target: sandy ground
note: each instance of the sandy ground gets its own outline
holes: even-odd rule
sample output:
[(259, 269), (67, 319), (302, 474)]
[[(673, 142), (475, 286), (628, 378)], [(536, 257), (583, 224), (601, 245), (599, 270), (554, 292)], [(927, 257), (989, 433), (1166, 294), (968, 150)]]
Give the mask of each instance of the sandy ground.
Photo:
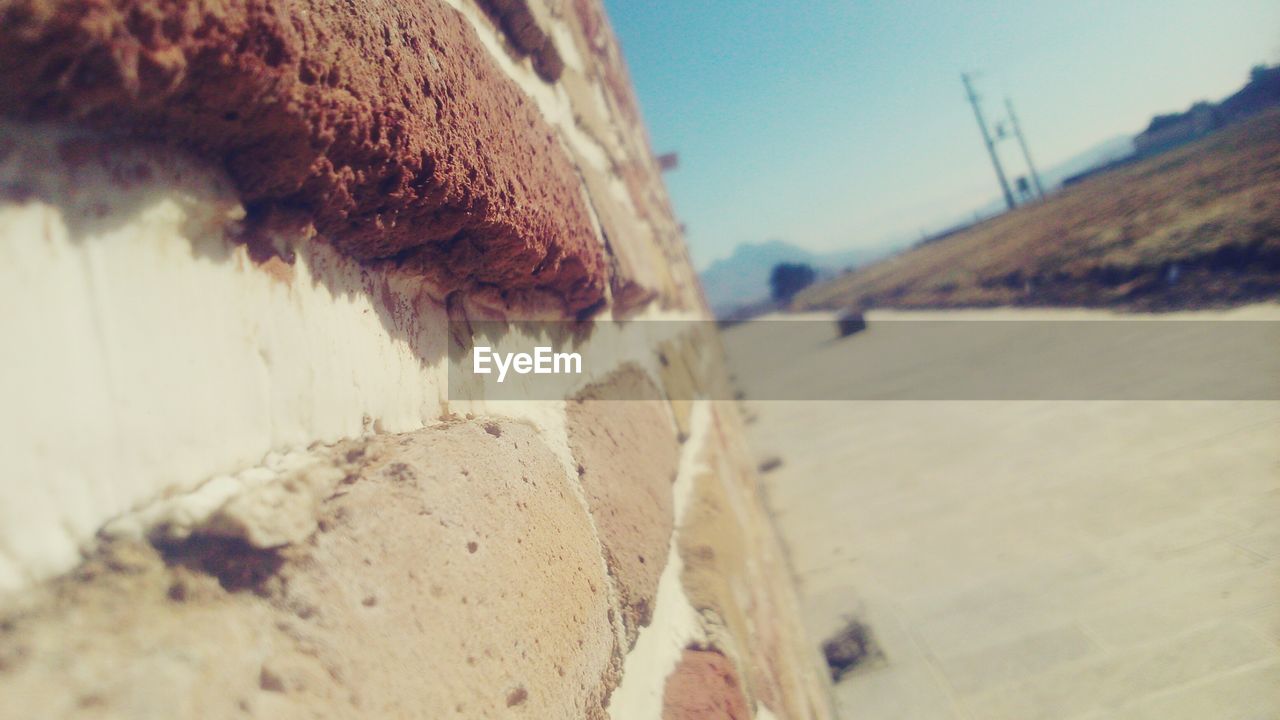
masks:
[[(1280, 718), (1280, 476), (1280, 401), (753, 401), (746, 381), (754, 445), (762, 458), (778, 456), (783, 464), (763, 477), (769, 501), (799, 579), (809, 632), (824, 638), (853, 614), (869, 623), (888, 661), (847, 675), (834, 689), (844, 718), (1096, 719), (1107, 718)], [(868, 331), (836, 344), (818, 323), (796, 336), (773, 358), (743, 348), (759, 347), (761, 326), (748, 323), (728, 330), (724, 339), (739, 378), (766, 377), (759, 365), (772, 363), (801, 382), (838, 387), (841, 370), (861, 354), (902, 351), (877, 339), (876, 323), (892, 316), (872, 314)], [(1101, 313), (995, 310), (933, 315), (976, 319), (1095, 318)], [(1197, 317), (1280, 321), (1280, 304)], [(1240, 333), (1241, 354), (1255, 354), (1269, 336)], [(968, 361), (1000, 365), (1002, 355), (968, 350)], [(904, 361), (901, 383), (915, 383), (919, 366)], [(1147, 349), (1158, 373), (1161, 347)]]

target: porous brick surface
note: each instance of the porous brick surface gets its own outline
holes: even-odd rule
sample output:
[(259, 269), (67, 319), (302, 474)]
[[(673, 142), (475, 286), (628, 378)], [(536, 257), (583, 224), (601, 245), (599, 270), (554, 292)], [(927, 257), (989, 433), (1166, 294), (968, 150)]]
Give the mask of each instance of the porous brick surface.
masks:
[(464, 423), (344, 445), (332, 458), (345, 477), (322, 502), (316, 533), (301, 543), (267, 552), (205, 534), (158, 551), (148, 545), (110, 544), (72, 575), (0, 614), (0, 716), (57, 718), (90, 714), (132, 717), (494, 717), (601, 718), (606, 695), (618, 680), (619, 656), (605, 571), (591, 524), (560, 463), (528, 425), (489, 421)]
[(672, 674), (668, 677), (664, 691), (662, 720), (747, 720), (752, 717), (735, 668), (722, 654), (709, 650), (687, 649)]
[(623, 618), (629, 637), (633, 642), (640, 627), (650, 622), (659, 578), (666, 563), (674, 521), (672, 490), (679, 459), (679, 449), (673, 424), (656, 386), (636, 367), (624, 367), (568, 404), (568, 436), (582, 486), (601, 537), (609, 567), (621, 595)]
[[(89, 315), (84, 335), (108, 350), (127, 345), (147, 361), (120, 361), (135, 372), (190, 366), (189, 336), (156, 332), (149, 316), (120, 309), (169, 307), (179, 327), (207, 329), (211, 348), (231, 347), (249, 362), (220, 387), (244, 387), (270, 423), (236, 410), (204, 424), (142, 392), (103, 382), (115, 395), (71, 419), (45, 412), (18, 499), (49, 502), (55, 520), (114, 492), (118, 505), (83, 517), (84, 530), (57, 566), (0, 600), (0, 717), (547, 718), (828, 718), (823, 679), (799, 622), (787, 569), (762, 503), (736, 409), (704, 398), (728, 399), (717, 331), (709, 321), (588, 372), (601, 379), (564, 402), (452, 402), (441, 385), (443, 349), (476, 320), (708, 315), (646, 134), (622, 55), (599, 0), (208, 0), (0, 0), (0, 117), (26, 135), (0, 136), (0, 220), (55, 215), (79, 231), (36, 272), (16, 261), (3, 269), (8, 287), (59, 288), (40, 296), (48, 317)], [(49, 453), (79, 422), (112, 442), (132, 442), (165, 423), (185, 423), (183, 441), (148, 441), (191, 477), (179, 484), (161, 470), (150, 485), (99, 477)], [(49, 364), (51, 388), (75, 377), (115, 377), (97, 356), (66, 352), (79, 363)], [(231, 263), (259, 282), (156, 282)], [(49, 162), (33, 161), (28, 139), (46, 133), (67, 141), (48, 144)], [(0, 233), (22, 259), (40, 232)], [(191, 311), (241, 303), (235, 312), (193, 324)], [(281, 458), (314, 455), (320, 464), (285, 468)], [(105, 526), (75, 570), (77, 545)], [(180, 377), (193, 388), (214, 375), (208, 368)], [(315, 378), (311, 384), (281, 383), (284, 372)], [(589, 343), (595, 328), (583, 322), (573, 330)], [(236, 423), (242, 437), (207, 431)], [(15, 412), (0, 419), (17, 428), (28, 419)], [(335, 343), (354, 350), (331, 365)], [(38, 543), (15, 529), (4, 541)], [(135, 410), (123, 423), (116, 402)]]
[(601, 301), (607, 281), (603, 246), (593, 231), (573, 164), (531, 100), (502, 73), (461, 14), (441, 2), (402, 3), (380, 0), (337, 6), (318, 0), (235, 0), (223, 3), (183, 3), (160, 0), (6, 0), (0, 4), (0, 103), (3, 113), (28, 119), (60, 120), (176, 144), (226, 166), (249, 208), (286, 207), (310, 212), (319, 230), (343, 251), (361, 260), (389, 259), (419, 271), (445, 289), (488, 290), (511, 302), (560, 302), (570, 313), (585, 310)]

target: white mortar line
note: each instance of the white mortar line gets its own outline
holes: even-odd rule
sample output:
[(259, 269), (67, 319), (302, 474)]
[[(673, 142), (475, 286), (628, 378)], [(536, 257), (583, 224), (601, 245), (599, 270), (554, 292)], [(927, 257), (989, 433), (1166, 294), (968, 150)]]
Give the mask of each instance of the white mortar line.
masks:
[(707, 639), (699, 615), (685, 593), (681, 577), (684, 568), (678, 545), (679, 526), (692, 499), (694, 479), (706, 467), (699, 459), (711, 426), (711, 407), (709, 401), (695, 401), (691, 408), (689, 437), (682, 447), (679, 468), (673, 488), (675, 523), (676, 528), (671, 537), (667, 562), (659, 581), (652, 622), (640, 630), (636, 644), (625, 659), (622, 682), (612, 695), (607, 709), (612, 720), (655, 720), (661, 717), (666, 679), (676, 667), (684, 651), (689, 645)]
[(533, 71), (531, 63), (527, 58), (520, 61), (513, 60), (498, 32), (473, 2), (463, 0), (444, 0), (445, 3), (460, 13), (474, 29), (480, 41), (501, 71), (535, 103), (544, 119), (559, 130), (566, 143), (584, 160), (600, 171), (608, 173), (610, 157), (603, 146), (577, 126), (571, 101), (562, 87), (545, 82)]

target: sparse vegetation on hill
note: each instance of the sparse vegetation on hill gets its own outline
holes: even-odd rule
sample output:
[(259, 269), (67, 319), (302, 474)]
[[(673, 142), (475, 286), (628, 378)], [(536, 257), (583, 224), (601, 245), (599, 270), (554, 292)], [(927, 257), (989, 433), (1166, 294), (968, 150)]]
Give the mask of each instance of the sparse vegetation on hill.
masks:
[(1280, 110), (1272, 110), (1181, 148), (1079, 183), (1039, 204), (1030, 205), (800, 292), (792, 305), (799, 309), (837, 309), (851, 307), (941, 307), (1018, 305), (1120, 306), (1153, 310), (1236, 304), (1280, 295)]

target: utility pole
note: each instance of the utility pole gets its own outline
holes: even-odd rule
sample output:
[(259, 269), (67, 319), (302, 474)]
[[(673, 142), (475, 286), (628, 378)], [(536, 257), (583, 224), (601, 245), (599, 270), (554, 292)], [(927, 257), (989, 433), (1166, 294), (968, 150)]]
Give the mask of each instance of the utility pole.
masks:
[(1016, 137), (1020, 146), (1039, 198), (1043, 200), (1045, 195), (1040, 178), (1033, 164), (1026, 142), (1019, 125), (1011, 100), (1006, 95), (1005, 102), (1008, 116), (1013, 128)]
[(1007, 205), (1010, 210), (1015, 209), (1015, 201), (1007, 181), (979, 105), (979, 100), (972, 87), (970, 74), (963, 72), (961, 76), (965, 87), (968, 99), (972, 106), (986, 147), (991, 159)]

